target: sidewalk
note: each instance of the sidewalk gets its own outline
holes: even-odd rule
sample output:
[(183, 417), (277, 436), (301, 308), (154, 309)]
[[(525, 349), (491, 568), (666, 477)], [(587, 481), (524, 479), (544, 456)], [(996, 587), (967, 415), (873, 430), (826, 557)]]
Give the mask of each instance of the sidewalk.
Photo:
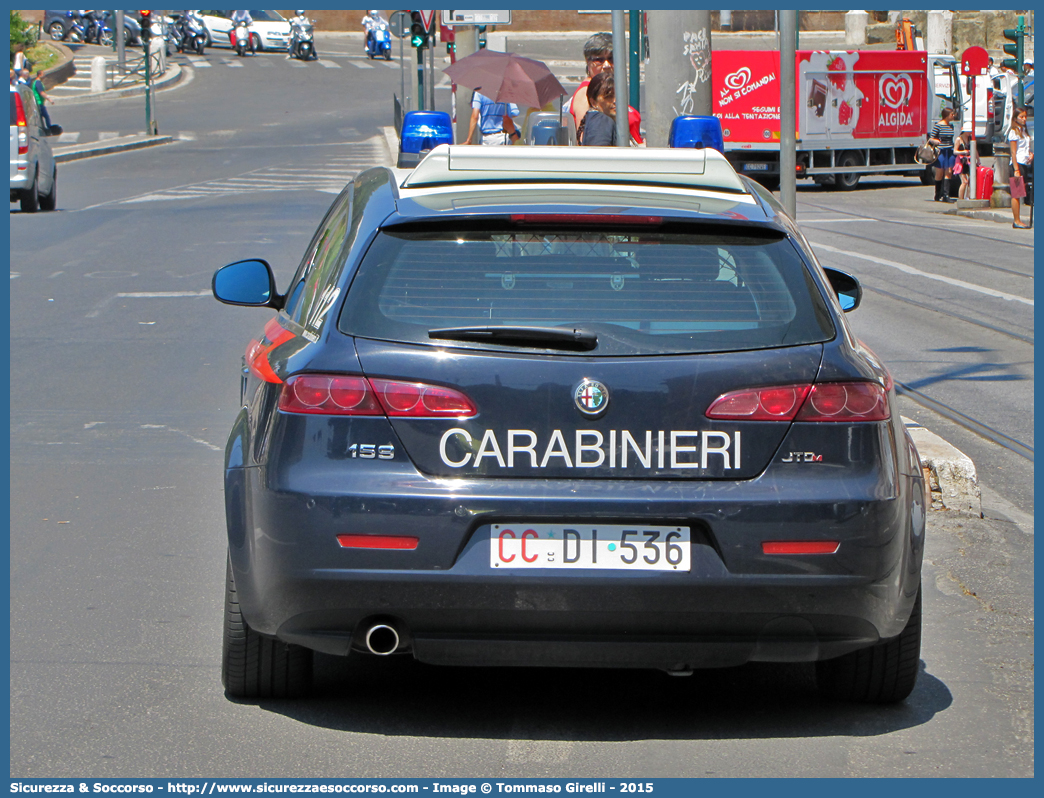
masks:
[[(145, 91), (144, 77), (136, 76), (120, 87), (97, 92), (88, 92), (74, 96), (54, 96), (52, 92), (48, 92), (52, 99), (52, 104), (56, 106), (71, 104), (105, 98), (115, 98), (131, 96), (144, 95)], [(151, 82), (153, 91), (159, 91), (171, 88), (180, 83), (184, 76), (185, 72), (180, 65), (175, 62), (168, 60), (166, 73)]]

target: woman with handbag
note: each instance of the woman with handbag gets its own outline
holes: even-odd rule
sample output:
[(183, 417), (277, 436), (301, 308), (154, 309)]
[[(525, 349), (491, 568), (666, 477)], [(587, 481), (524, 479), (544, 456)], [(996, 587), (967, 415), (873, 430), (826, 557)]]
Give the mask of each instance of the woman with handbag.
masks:
[(936, 184), (935, 193), (935, 201), (953, 202), (954, 198), (950, 194), (950, 185), (954, 163), (954, 129), (953, 122), (954, 112), (952, 108), (947, 107), (942, 109), (940, 121), (936, 123), (931, 132), (928, 141), (940, 148), (939, 155), (934, 165), (934, 172)]
[(1008, 136), (1011, 155), (1012, 175), (1010, 182), (1013, 218), (1013, 227), (1019, 229), (1029, 229), (1030, 225), (1023, 224), (1020, 217), (1020, 199), (1024, 199), (1026, 205), (1033, 207), (1033, 162), (1032, 141), (1026, 127), (1027, 117), (1025, 108), (1017, 107), (1014, 112)]
[(965, 199), (970, 185), (969, 171), (970, 167), (970, 131), (963, 131), (954, 141), (954, 153), (955, 161), (952, 174), (959, 175), (961, 183), (958, 195), (958, 199)]

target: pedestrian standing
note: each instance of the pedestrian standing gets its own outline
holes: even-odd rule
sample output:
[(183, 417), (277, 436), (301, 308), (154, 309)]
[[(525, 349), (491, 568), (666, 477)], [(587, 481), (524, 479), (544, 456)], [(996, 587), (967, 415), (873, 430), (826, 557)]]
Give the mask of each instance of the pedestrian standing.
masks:
[(971, 168), (970, 157), (970, 131), (964, 130), (954, 141), (954, 156), (955, 160), (953, 172), (960, 175), (961, 184), (958, 195), (959, 199), (965, 199), (970, 183), (969, 172)]
[(577, 131), (578, 141), (582, 146), (615, 146), (617, 142), (617, 135), (615, 118), (616, 112), (615, 86), (612, 71), (603, 71), (592, 79), (587, 87), (586, 97), (589, 107)]
[(954, 202), (954, 198), (950, 194), (950, 184), (954, 162), (954, 130), (953, 119), (955, 115), (952, 108), (947, 107), (942, 109), (940, 121), (935, 124), (929, 136), (929, 141), (940, 148), (939, 155), (935, 163), (934, 174), (936, 183), (934, 201)]
[(42, 80), (43, 70), (38, 70), (36, 77), (31, 79), (29, 83), (35, 95), (41, 116), (46, 128), (50, 128), (52, 124), (48, 111), (44, 103), (51, 101), (50, 97), (44, 91), (45, 86)]
[[(586, 78), (580, 84), (569, 101), (568, 107), (578, 131), (582, 121), (590, 107), (587, 97), (587, 89), (594, 77), (605, 71), (613, 72), (613, 44), (611, 35), (606, 33), (595, 33), (584, 44), (584, 53), (586, 69)], [(643, 144), (640, 128), (641, 122), (640, 112), (628, 105), (628, 120), (630, 135), (635, 144)]]
[[(1012, 171), (1013, 178), (1021, 177), (1025, 190), (1024, 200), (1026, 205), (1032, 207), (1033, 203), (1033, 161), (1032, 140), (1027, 129), (1027, 114), (1025, 108), (1017, 107), (1013, 115), (1012, 124), (1008, 134), (1008, 138), (1011, 155)], [(1013, 227), (1019, 229), (1027, 229), (1031, 226), (1022, 223), (1020, 215), (1020, 199), (1016, 197), (1013, 190), (1012, 197)]]
[[(480, 143), (484, 145), (506, 145), (521, 137), (511, 118), (519, 116), (519, 107), (513, 103), (497, 103), (477, 91), (473, 93), (472, 112), (465, 144)], [(480, 132), (480, 142), (473, 142), (476, 131)]]

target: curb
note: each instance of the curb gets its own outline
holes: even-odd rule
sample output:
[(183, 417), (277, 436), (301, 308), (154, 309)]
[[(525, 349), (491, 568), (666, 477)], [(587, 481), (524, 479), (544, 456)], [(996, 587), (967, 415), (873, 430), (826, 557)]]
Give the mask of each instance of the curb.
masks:
[(175, 141), (175, 137), (170, 135), (160, 136), (142, 135), (121, 137), (91, 144), (69, 146), (54, 149), (54, 158), (55, 162), (65, 162), (165, 144)]
[[(143, 82), (119, 89), (109, 89), (102, 92), (89, 93), (73, 97), (60, 97), (52, 100), (52, 104), (56, 106), (96, 100), (106, 98), (119, 98), (132, 96), (145, 95), (145, 86)], [(184, 75), (184, 71), (180, 64), (168, 62), (168, 69), (166, 74), (151, 85), (151, 89), (155, 92), (171, 88), (180, 83)]]
[(982, 518), (981, 493), (974, 464), (969, 457), (941, 438), (910, 419), (902, 417), (903, 422), (917, 448), (922, 467), (926, 475), (926, 488), (931, 488), (931, 508), (936, 510), (943, 509)]
[(50, 41), (46, 43), (61, 54), (62, 60), (57, 64), (44, 72), (42, 76), (45, 90), (49, 90), (64, 83), (76, 73), (73, 53), (69, 47), (59, 42)]

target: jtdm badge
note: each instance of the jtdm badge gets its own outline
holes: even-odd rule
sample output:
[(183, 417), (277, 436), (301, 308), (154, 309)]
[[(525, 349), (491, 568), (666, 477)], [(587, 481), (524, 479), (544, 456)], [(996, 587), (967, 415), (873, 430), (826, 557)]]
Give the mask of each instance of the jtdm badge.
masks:
[(577, 386), (574, 392), (574, 398), (576, 405), (581, 412), (590, 416), (598, 416), (606, 410), (609, 402), (609, 392), (605, 385), (597, 381), (585, 379)]

